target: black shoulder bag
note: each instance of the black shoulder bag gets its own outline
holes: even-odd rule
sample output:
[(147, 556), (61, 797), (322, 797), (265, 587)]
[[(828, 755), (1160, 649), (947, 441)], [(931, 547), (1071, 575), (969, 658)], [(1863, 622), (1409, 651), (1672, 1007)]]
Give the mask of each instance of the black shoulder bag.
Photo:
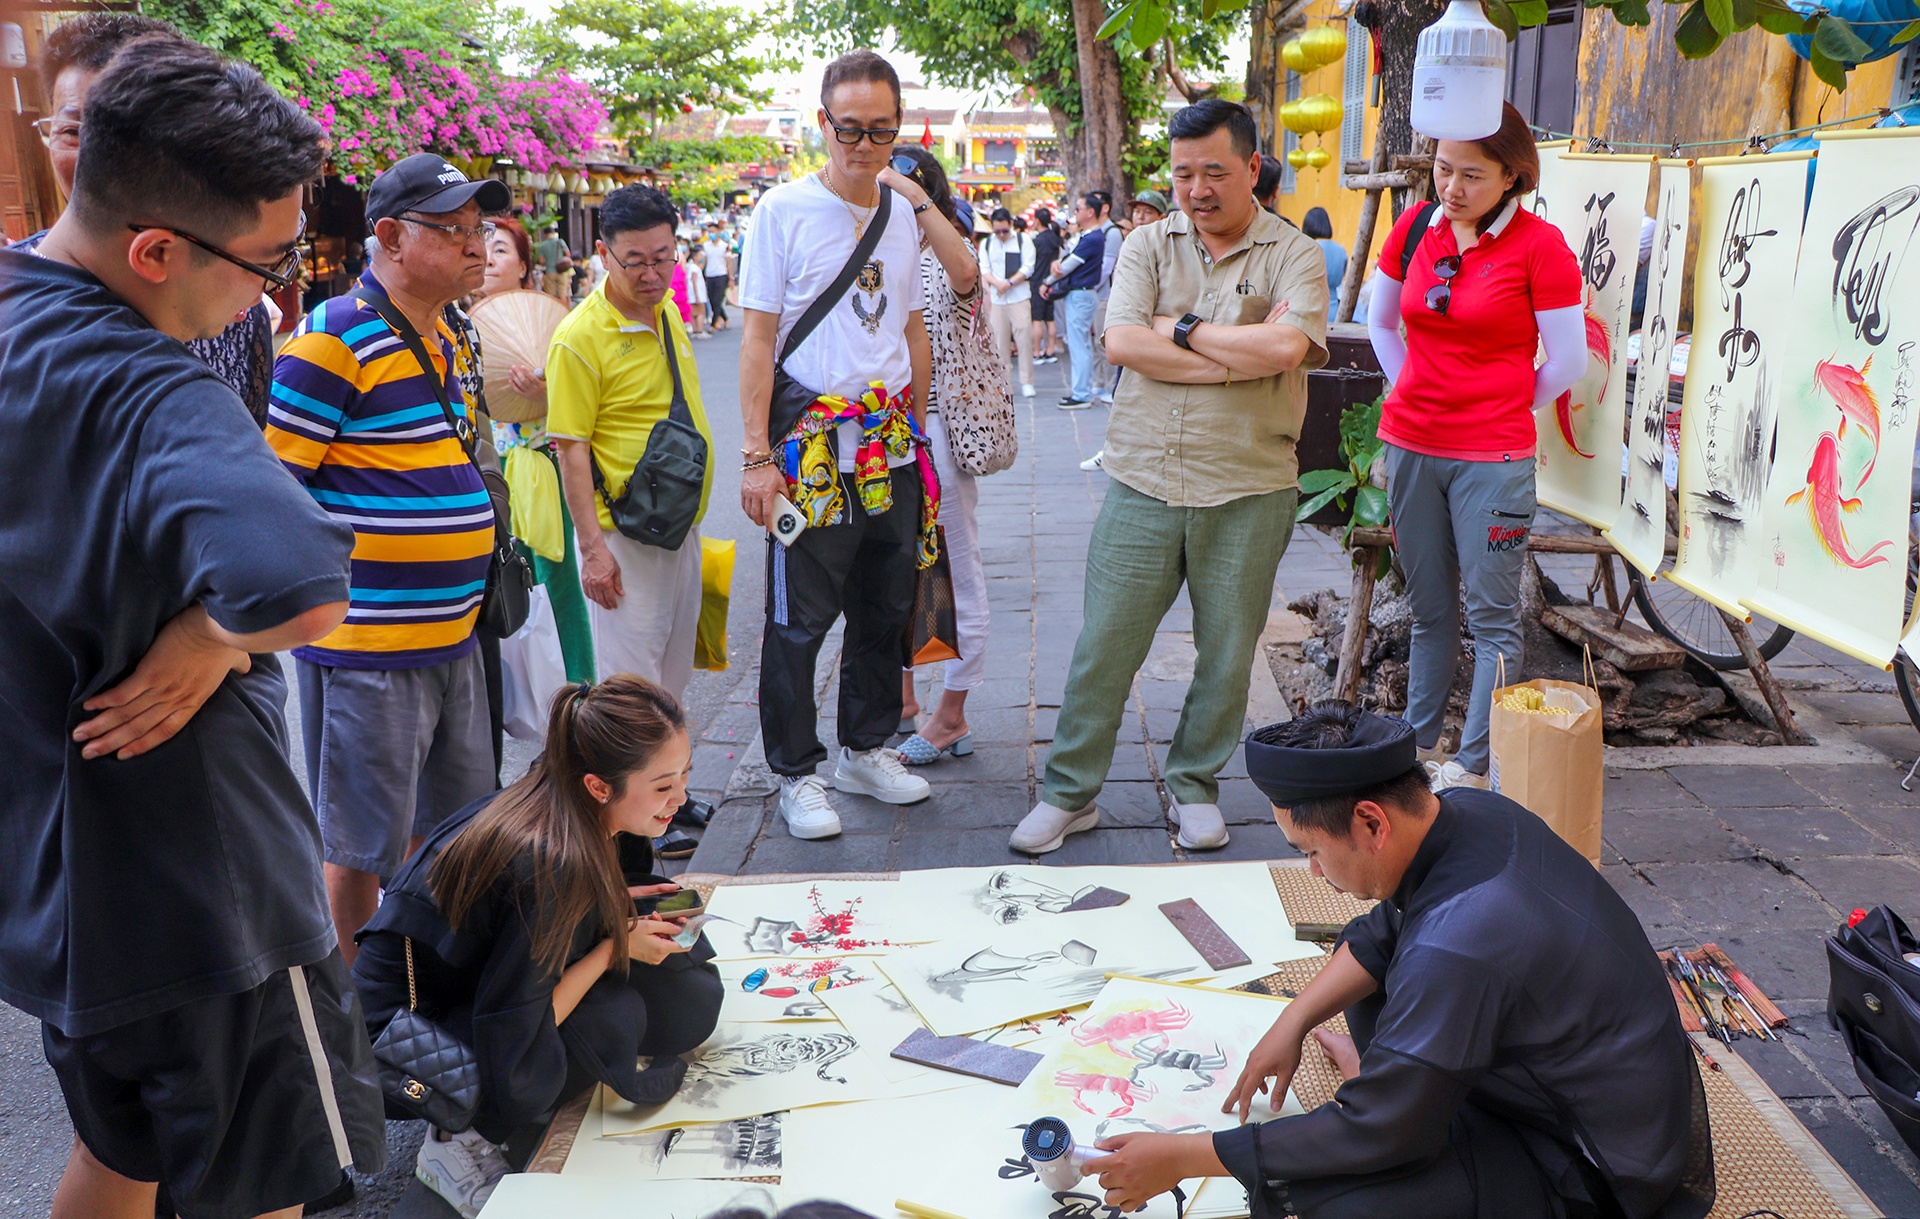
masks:
[(1414, 256), (1438, 209), (1438, 203), (1429, 201), (1419, 205), (1419, 209), (1412, 222), (1405, 240), (1401, 257), (1402, 283), (1406, 280)]
[(646, 448), (618, 499), (610, 498), (602, 472), (588, 447), (593, 484), (619, 532), (633, 540), (671, 550), (679, 549), (698, 514), (710, 446), (695, 425), (684, 394), (671, 321), (657, 318), (672, 380), (672, 396), (668, 417), (652, 427)]
[(471, 421), (453, 411), (443, 379), (437, 376), (419, 333), (383, 292), (373, 290), (363, 283), (353, 290), (372, 307), (405, 343), (434, 390), (447, 422), (488, 493), (494, 517), (494, 546), (477, 626), (502, 639), (516, 633), (528, 618), (534, 577), (530, 564), (515, 548), (510, 528), (510, 501), (505, 479), (480, 467)]
[(849, 259), (832, 284), (805, 312), (790, 331), (777, 360), (769, 409), (769, 445), (776, 448), (792, 430), (804, 413), (819, 398), (819, 393), (800, 384), (785, 371), (785, 362), (797, 348), (817, 327), (846, 294), (875, 250), (889, 220), (892, 190), (881, 185), (879, 201), (869, 224)]
[(409, 1118), (423, 1119), (446, 1133), (459, 1133), (472, 1126), (480, 1098), (480, 1080), (477, 1053), (445, 1028), (419, 1013), (412, 938), (403, 939), (409, 998), (407, 1009), (396, 1012), (371, 1046), (390, 1116), (397, 1112)]

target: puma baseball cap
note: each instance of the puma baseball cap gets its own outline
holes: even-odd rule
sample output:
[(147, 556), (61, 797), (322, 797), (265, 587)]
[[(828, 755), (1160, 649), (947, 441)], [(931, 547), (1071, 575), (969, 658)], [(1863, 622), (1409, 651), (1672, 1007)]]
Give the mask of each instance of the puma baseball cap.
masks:
[(502, 212), (511, 206), (511, 193), (505, 183), (493, 178), (470, 180), (464, 172), (437, 154), (421, 153), (402, 159), (376, 177), (369, 192), (365, 215), (369, 225), (382, 218), (396, 218), (407, 212), (446, 213), (458, 210), (471, 200), (477, 200), (483, 213)]

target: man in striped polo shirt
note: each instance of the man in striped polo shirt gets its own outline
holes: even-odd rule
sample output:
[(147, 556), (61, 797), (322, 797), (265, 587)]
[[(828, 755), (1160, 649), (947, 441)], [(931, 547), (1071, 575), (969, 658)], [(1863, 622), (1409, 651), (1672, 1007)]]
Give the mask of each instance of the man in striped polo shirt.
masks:
[[(366, 210), (379, 249), (354, 289), (313, 309), (276, 361), (267, 440), (319, 504), (356, 531), (346, 623), (314, 644), (296, 651), (310, 792), (321, 819), (328, 895), (343, 954), (351, 965), (354, 935), (376, 911), (380, 886), (442, 818), (496, 787), (484, 670), (474, 631), (492, 551), (494, 521), (488, 494), (462, 443), (475, 429), (475, 410), (457, 374), (454, 338), (441, 316), (445, 305), (480, 286), (489, 229), (480, 216), (511, 204), (505, 185), (491, 179), (474, 182), (437, 155), (421, 154), (402, 160), (375, 179)], [(374, 306), (383, 293), (423, 340), (428, 370)]]

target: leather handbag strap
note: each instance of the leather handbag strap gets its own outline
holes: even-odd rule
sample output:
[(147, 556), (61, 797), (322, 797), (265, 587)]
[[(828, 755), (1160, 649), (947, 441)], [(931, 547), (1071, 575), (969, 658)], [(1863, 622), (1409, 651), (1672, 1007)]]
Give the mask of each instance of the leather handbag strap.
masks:
[(879, 201), (869, 224), (850, 257), (832, 284), (808, 309), (795, 324), (782, 347), (777, 364), (783, 364), (792, 353), (818, 326), (851, 286), (874, 251), (889, 220), (892, 192), (889, 187), (879, 186)]
[(1401, 259), (1402, 283), (1406, 280), (1415, 253), (1426, 232), (1431, 225), (1438, 208), (1438, 203), (1429, 201), (1421, 204), (1411, 224), (1403, 248)]
[(403, 937), (404, 951), (407, 976), (409, 999), (408, 1011), (417, 1011), (417, 991), (414, 960), (413, 945), (410, 937)]

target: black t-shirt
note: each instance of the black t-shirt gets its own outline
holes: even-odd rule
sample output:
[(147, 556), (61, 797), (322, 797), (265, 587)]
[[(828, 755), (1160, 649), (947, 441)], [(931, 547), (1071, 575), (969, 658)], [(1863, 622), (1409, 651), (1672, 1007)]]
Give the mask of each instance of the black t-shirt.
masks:
[(8, 749), (0, 789), (0, 998), (78, 1037), (205, 997), (248, 990), (281, 969), (322, 959), (335, 943), (321, 881), (318, 824), (285, 755), (284, 682), (273, 656), (255, 656), (250, 675), (230, 676), (177, 736), (139, 758), (83, 760), (71, 736), (86, 699), (129, 675), (165, 623), (197, 600), (222, 627), (246, 634), (280, 625), (314, 606), (347, 600), (352, 529), (334, 522), (276, 461), (237, 395), (180, 343), (161, 333), (91, 276), (65, 264), (0, 250), (0, 708)]
[(1033, 242), (1035, 253), (1035, 266), (1032, 279), (1035, 284), (1042, 282), (1059, 256), (1062, 246), (1061, 239), (1050, 226), (1042, 229), (1034, 235)]

